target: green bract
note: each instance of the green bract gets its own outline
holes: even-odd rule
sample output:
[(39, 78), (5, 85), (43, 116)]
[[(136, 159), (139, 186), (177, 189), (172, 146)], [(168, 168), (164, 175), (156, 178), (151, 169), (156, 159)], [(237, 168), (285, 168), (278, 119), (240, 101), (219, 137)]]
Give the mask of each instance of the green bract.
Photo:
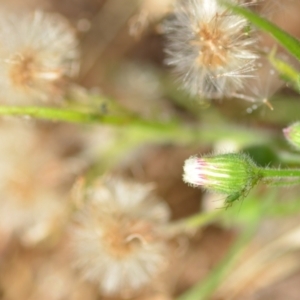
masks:
[(294, 146), (298, 149), (300, 149), (300, 122), (296, 122), (283, 130), (285, 136), (288, 141)]
[(192, 157), (186, 160), (184, 167), (184, 173), (183, 177), (184, 181), (194, 186), (202, 186), (203, 188), (223, 194), (227, 196), (226, 201), (228, 204), (234, 201), (245, 197), (251, 189), (262, 177), (261, 171), (255, 164), (250, 157), (244, 154), (230, 153), (228, 154), (224, 154), (213, 156), (205, 156), (200, 158), (196, 157)]

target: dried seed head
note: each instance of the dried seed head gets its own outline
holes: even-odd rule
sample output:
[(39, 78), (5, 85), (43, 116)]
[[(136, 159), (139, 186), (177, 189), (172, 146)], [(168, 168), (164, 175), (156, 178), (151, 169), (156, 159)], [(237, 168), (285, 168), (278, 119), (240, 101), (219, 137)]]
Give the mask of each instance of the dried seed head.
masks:
[(166, 52), (168, 56), (167, 60), (167, 64), (173, 66), (183, 84), (184, 88), (193, 95), (209, 98), (218, 98), (229, 97), (234, 93), (243, 88), (243, 78), (248, 76), (248, 73), (254, 69), (254, 63), (257, 57), (255, 53), (251, 49), (254, 39), (250, 37), (249, 25), (245, 18), (232, 14), (229, 10), (218, 4), (217, 0), (188, 0), (178, 2), (175, 12), (174, 18), (166, 22), (166, 34), (168, 42)]
[(168, 218), (168, 209), (163, 203), (159, 203), (150, 193), (151, 187), (118, 179), (106, 179), (95, 184), (87, 195), (83, 209), (78, 214), (78, 225), (73, 232), (73, 241), (76, 258), (76, 266), (81, 269), (85, 278), (99, 284), (100, 290), (104, 293), (109, 294), (133, 292), (150, 283), (165, 265), (165, 257), (166, 245), (159, 231)]
[(76, 162), (71, 158), (62, 155), (61, 152), (68, 150), (68, 146), (62, 143), (57, 147), (58, 141), (62, 141), (60, 134), (52, 135), (32, 126), (34, 124), (28, 123), (24, 122), (5, 122), (0, 124), (0, 138), (3, 142), (0, 145), (0, 154), (3, 158), (0, 165), (0, 234), (9, 237), (7, 238), (15, 237), (20, 240), (23, 245), (28, 246), (33, 246), (40, 242), (44, 241), (59, 230), (65, 221), (67, 210), (66, 196), (69, 189), (67, 182), (72, 180), (73, 174), (76, 170)]
[(21, 17), (12, 15), (2, 16), (0, 23), (0, 38), (1, 42), (0, 49), (0, 102), (23, 104), (27, 104), (36, 101), (45, 101), (49, 100), (54, 101), (63, 95), (63, 83), (65, 77), (74, 75), (78, 69), (78, 56), (77, 42), (74, 33), (63, 18), (56, 15), (45, 14), (37, 10), (35, 13)]
[(281, 89), (285, 83), (280, 77), (280, 74), (270, 65), (269, 61), (265, 58), (260, 58), (256, 65), (257, 65), (257, 69), (253, 77), (247, 79), (245, 83), (245, 87), (243, 93), (235, 94), (234, 97), (250, 102), (252, 102), (251, 106), (247, 108), (247, 113), (251, 113), (255, 110), (262, 105), (265, 105), (268, 109), (273, 110), (271, 99), (275, 93)]

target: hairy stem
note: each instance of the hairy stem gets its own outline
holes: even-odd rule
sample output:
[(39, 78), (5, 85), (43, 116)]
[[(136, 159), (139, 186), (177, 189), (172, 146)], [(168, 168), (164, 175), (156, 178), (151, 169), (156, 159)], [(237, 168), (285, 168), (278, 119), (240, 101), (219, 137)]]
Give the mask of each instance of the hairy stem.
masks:
[(300, 169), (270, 169), (266, 168), (266, 169), (261, 168), (260, 170), (262, 174), (264, 179), (268, 180), (275, 179), (273, 180), (278, 180), (278, 178), (287, 179), (292, 178), (296, 178), (300, 179)]

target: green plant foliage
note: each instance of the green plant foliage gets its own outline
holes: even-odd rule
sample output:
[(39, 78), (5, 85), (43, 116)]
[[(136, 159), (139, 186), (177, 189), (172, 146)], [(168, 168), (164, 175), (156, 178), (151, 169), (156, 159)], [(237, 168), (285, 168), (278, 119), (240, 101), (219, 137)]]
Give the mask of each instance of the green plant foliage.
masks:
[(275, 51), (272, 51), (269, 56), (268, 55), (269, 60), (273, 66), (279, 73), (284, 80), (292, 84), (293, 88), (297, 91), (300, 92), (300, 75), (298, 71), (296, 70), (290, 65), (284, 61), (280, 59), (275, 56)]
[(268, 20), (258, 15), (251, 11), (240, 6), (233, 5), (233, 4), (227, 1), (219, 1), (223, 4), (229, 8), (235, 13), (239, 14), (245, 17), (257, 27), (273, 36), (279, 44), (280, 44), (290, 52), (294, 56), (300, 61), (300, 41)]

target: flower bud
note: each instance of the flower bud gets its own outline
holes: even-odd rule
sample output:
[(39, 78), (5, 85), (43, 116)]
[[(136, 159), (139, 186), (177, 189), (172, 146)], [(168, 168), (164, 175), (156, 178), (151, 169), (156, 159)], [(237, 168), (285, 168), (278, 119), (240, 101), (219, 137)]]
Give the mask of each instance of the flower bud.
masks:
[(295, 123), (284, 129), (283, 128), (283, 132), (285, 136), (288, 141), (289, 142), (294, 146), (299, 149), (300, 149), (300, 122), (297, 122)]
[(262, 176), (253, 161), (246, 155), (233, 153), (231, 154), (224, 154), (213, 156), (207, 156), (199, 158), (197, 157), (191, 157), (185, 161), (184, 168), (183, 180), (187, 183), (193, 186), (201, 186), (206, 189), (227, 195), (226, 202), (229, 203), (242, 198), (246, 196), (250, 190), (258, 181)]

